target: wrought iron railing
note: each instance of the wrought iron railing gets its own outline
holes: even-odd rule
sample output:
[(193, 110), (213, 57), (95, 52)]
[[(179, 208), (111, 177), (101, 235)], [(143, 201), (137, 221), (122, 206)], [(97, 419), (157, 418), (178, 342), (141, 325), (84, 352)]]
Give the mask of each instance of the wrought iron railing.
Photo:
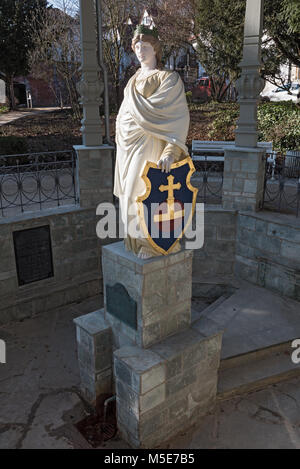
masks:
[(264, 188), (264, 193), (263, 208), (284, 213), (292, 213), (299, 217), (300, 209), (300, 152), (287, 152), (286, 155), (277, 154), (275, 158), (271, 159), (267, 154)]
[(224, 161), (211, 161), (210, 156), (203, 156), (200, 161), (197, 157), (193, 158), (193, 161), (196, 171), (193, 176), (192, 181), (193, 185), (198, 188), (198, 192), (197, 201), (199, 202), (211, 204), (222, 204), (223, 175), (224, 167)]
[(78, 185), (76, 173), (77, 165), (77, 155), (72, 149), (71, 151), (58, 151), (54, 152), (8, 155), (0, 156), (0, 216), (11, 216), (30, 211), (40, 210), (65, 205), (73, 205), (79, 203), (78, 192)]

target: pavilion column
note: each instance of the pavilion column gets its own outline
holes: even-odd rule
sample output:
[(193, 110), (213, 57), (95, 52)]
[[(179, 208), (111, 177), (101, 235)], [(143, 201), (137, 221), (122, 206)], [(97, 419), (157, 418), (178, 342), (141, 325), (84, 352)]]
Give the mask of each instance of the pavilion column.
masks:
[(82, 128), (81, 128), (83, 144), (74, 147), (77, 153), (79, 170), (78, 174), (80, 193), (80, 205), (83, 207), (92, 207), (96, 209), (99, 203), (103, 202), (112, 201), (112, 155), (113, 147), (107, 145), (103, 145), (103, 130), (99, 110), (102, 100), (101, 96), (105, 87), (100, 77), (100, 69), (97, 56), (96, 9), (94, 0), (80, 0), (80, 21), (81, 43), (81, 71), (82, 75), (81, 80), (78, 84), (78, 90), (83, 110)]
[(261, 59), (261, 42), (263, 19), (263, 0), (247, 0), (246, 9), (244, 35), (243, 57), (240, 65), (242, 72), (236, 84), (239, 94), (240, 115), (237, 124), (235, 146), (228, 147), (225, 152), (223, 195), (223, 207), (227, 209), (254, 210), (260, 210), (263, 198), (265, 163), (264, 155), (265, 150), (257, 146), (258, 137), (257, 122), (257, 105), (260, 93), (264, 86), (264, 80), (260, 77)]
[(83, 144), (89, 146), (102, 145), (102, 140), (101, 123), (99, 113), (99, 107), (102, 102), (101, 96), (104, 88), (102, 83), (99, 78), (99, 66), (97, 60), (97, 51), (96, 22), (96, 17), (95, 13), (94, 0), (80, 0), (80, 20), (81, 42), (81, 56), (82, 60), (81, 67), (82, 78), (78, 85), (78, 90), (81, 97), (80, 102), (83, 107), (82, 133), (83, 139)]

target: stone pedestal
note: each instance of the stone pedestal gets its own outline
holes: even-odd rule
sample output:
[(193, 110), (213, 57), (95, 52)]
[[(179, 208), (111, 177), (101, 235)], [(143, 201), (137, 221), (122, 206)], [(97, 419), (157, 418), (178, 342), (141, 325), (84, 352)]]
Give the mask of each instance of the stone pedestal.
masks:
[(104, 289), (104, 301), (105, 319), (112, 325), (116, 346), (127, 344), (137, 345), (146, 348), (170, 335), (187, 328), (191, 322), (192, 267), (193, 251), (182, 251), (176, 254), (144, 260), (125, 250), (123, 241), (102, 247), (102, 265)]
[(81, 207), (94, 207), (95, 211), (99, 203), (104, 202), (112, 202), (112, 186), (113, 182), (112, 177), (112, 156), (114, 149), (113, 147), (106, 145), (91, 147), (83, 145), (74, 146), (74, 148), (78, 157), (77, 179), (79, 180), (79, 187), (80, 191), (79, 198)]
[(259, 210), (262, 206), (264, 189), (265, 163), (264, 154), (265, 156), (265, 150), (261, 148), (252, 148), (231, 146), (225, 149), (225, 154), (224, 171), (222, 204), (224, 209), (255, 211)]
[(191, 426), (212, 409), (215, 403), (217, 390), (217, 378), (220, 356), (222, 333), (207, 338), (193, 328), (189, 328), (184, 331), (171, 336), (147, 349), (134, 346), (123, 347), (114, 353), (114, 374), (116, 386), (118, 428), (123, 438), (134, 447), (141, 448), (152, 448)]
[[(92, 393), (115, 392), (117, 407), (117, 418), (118, 428), (123, 438), (132, 446), (138, 448), (152, 448), (195, 423), (214, 406), (217, 392), (217, 376), (220, 359), (222, 332), (209, 337), (199, 332), (199, 324), (191, 322), (192, 263), (193, 251), (183, 251), (176, 254), (143, 260), (126, 251), (122, 241), (103, 247), (102, 258), (105, 304), (104, 309), (76, 320), (81, 375), (86, 383), (83, 388), (92, 389)], [(112, 361), (108, 360), (109, 351), (113, 353)], [(113, 371), (113, 384), (109, 380)], [(91, 381), (93, 376), (95, 380), (95, 386)]]
[(79, 317), (74, 320), (76, 327), (77, 350), (81, 384), (81, 391), (86, 400), (95, 406), (98, 398), (102, 396), (111, 395), (113, 391), (112, 358), (113, 351), (112, 346), (112, 332), (110, 327), (106, 322), (100, 310), (95, 312)]

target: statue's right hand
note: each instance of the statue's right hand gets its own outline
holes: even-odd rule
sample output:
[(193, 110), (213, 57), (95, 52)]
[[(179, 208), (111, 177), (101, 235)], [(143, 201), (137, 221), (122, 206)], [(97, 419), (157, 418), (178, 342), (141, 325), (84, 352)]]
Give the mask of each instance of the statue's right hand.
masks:
[(171, 168), (171, 166), (174, 162), (174, 158), (172, 155), (168, 155), (168, 156), (160, 158), (160, 159), (157, 164), (157, 165), (162, 171), (163, 172), (169, 173)]

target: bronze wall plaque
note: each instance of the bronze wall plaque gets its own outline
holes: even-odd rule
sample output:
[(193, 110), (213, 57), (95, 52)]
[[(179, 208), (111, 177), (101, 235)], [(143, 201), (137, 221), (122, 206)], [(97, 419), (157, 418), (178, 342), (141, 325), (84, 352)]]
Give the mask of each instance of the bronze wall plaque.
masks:
[(54, 276), (53, 265), (51, 241), (50, 229), (49, 224), (45, 226), (29, 229), (13, 232), (13, 236), (15, 253), (16, 264), (17, 268), (18, 280), (20, 286), (48, 278)]
[(119, 283), (117, 283), (113, 286), (106, 285), (106, 306), (108, 313), (114, 316), (134, 329), (137, 330), (137, 304), (135, 300), (131, 298), (128, 292), (124, 286)]

